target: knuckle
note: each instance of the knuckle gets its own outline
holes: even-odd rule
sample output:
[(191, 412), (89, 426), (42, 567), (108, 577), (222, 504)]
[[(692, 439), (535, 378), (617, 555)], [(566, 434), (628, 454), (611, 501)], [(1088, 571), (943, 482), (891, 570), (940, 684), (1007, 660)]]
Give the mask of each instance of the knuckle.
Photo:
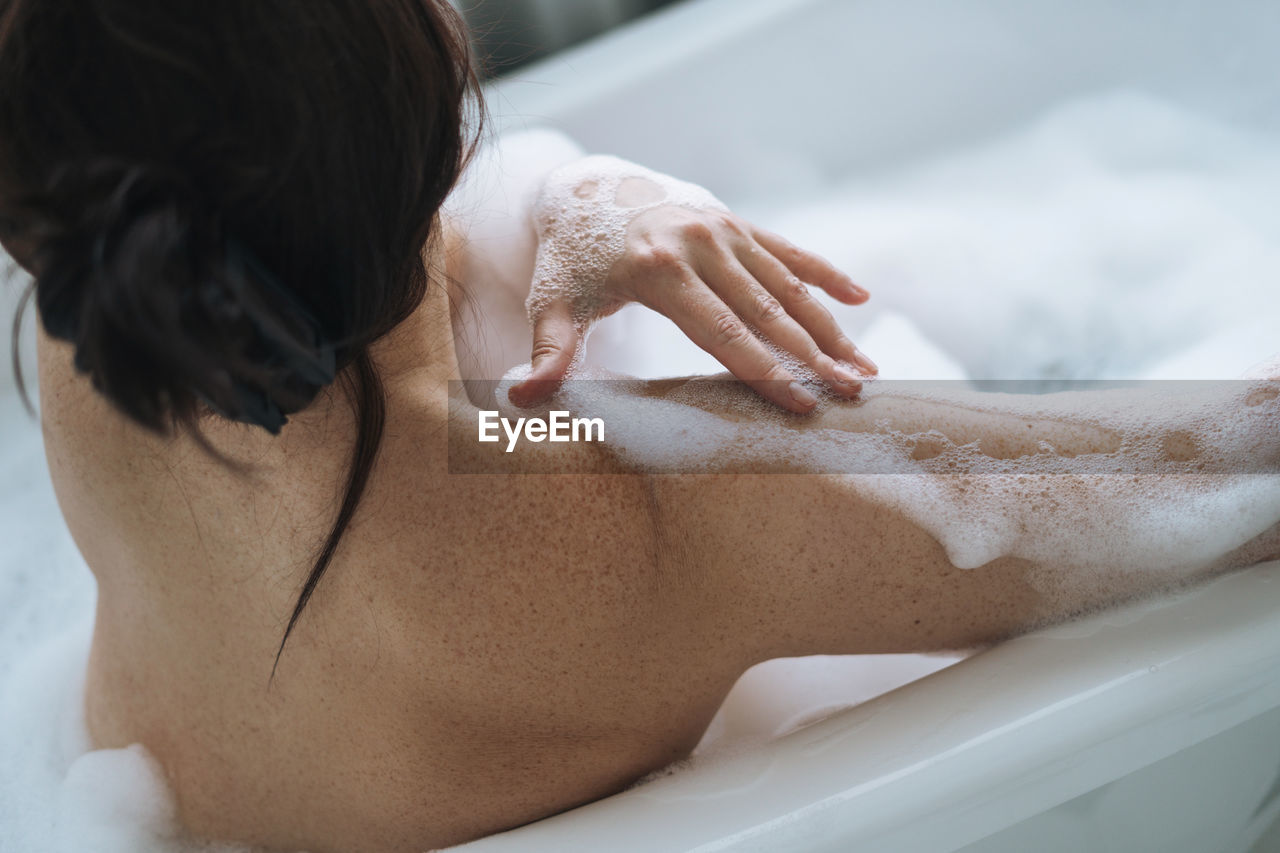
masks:
[(710, 212), (720, 226), (738, 235), (744, 235), (748, 233), (747, 227), (741, 218), (729, 211), (719, 210)]
[(759, 291), (756, 295), (756, 317), (761, 324), (773, 323), (781, 319), (785, 314), (784, 308), (776, 298), (764, 291)]
[(793, 301), (803, 301), (809, 299), (810, 295), (808, 285), (795, 275), (788, 275), (784, 280), (784, 288), (788, 298)]
[(714, 343), (719, 346), (735, 346), (744, 343), (749, 334), (744, 324), (730, 311), (726, 310), (718, 312), (714, 317), (712, 324), (712, 334)]
[(557, 340), (550, 338), (540, 337), (534, 340), (531, 356), (536, 359), (557, 355), (562, 351), (562, 346)]
[(678, 268), (680, 264), (679, 256), (669, 248), (664, 246), (652, 246), (634, 255), (634, 264), (643, 273), (660, 273), (670, 271)]
[(631, 264), (638, 273), (647, 273), (656, 269), (660, 262), (660, 256), (655, 248), (651, 247), (633, 252), (630, 258)]
[(681, 235), (688, 241), (705, 244), (711, 242), (714, 238), (714, 232), (710, 224), (703, 219), (693, 219), (680, 226)]

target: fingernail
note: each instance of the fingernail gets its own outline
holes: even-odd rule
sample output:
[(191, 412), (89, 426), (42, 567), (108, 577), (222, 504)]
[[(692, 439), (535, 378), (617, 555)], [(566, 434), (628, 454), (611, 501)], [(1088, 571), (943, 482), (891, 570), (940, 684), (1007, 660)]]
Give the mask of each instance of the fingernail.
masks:
[(854, 353), (854, 359), (858, 366), (864, 370), (867, 374), (874, 374), (878, 373), (878, 368), (875, 363), (859, 350), (855, 346)]
[(866, 289), (856, 284), (851, 284), (850, 287), (851, 292), (856, 296), (862, 298), (869, 298), (870, 294)]
[(861, 387), (861, 382), (859, 377), (849, 368), (841, 364), (837, 363), (832, 370), (835, 377), (841, 384), (855, 388)]
[(817, 404), (817, 400), (816, 396), (798, 382), (792, 381), (788, 387), (791, 398), (801, 405), (806, 407), (810, 407)]

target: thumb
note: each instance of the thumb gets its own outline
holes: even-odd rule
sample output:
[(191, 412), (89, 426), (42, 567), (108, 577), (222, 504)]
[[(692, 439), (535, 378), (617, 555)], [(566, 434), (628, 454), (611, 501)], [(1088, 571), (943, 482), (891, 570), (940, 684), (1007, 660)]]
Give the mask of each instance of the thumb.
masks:
[(520, 383), (511, 387), (508, 393), (509, 398), (516, 406), (529, 407), (543, 401), (558, 389), (566, 374), (581, 341), (581, 337), (573, 321), (568, 303), (562, 299), (550, 304), (535, 320), (533, 331), (532, 367), (530, 374)]

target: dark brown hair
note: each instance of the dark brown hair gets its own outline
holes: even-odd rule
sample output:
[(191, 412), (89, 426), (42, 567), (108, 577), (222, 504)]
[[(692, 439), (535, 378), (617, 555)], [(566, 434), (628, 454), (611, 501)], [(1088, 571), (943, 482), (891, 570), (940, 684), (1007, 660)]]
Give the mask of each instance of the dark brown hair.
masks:
[(479, 133), (479, 97), (461, 19), (444, 0), (0, 0), (0, 235), (35, 277), (34, 294), (40, 320), (50, 335), (74, 344), (76, 366), (126, 416), (157, 432), (188, 428), (201, 442), (197, 419), (209, 411), (275, 432), (331, 382), (341, 380), (359, 416), (343, 503), (290, 614), (276, 661), (358, 506), (381, 443), (386, 399), (368, 348), (418, 307), (429, 283), (421, 252), (434, 235), (437, 211), (461, 172)]

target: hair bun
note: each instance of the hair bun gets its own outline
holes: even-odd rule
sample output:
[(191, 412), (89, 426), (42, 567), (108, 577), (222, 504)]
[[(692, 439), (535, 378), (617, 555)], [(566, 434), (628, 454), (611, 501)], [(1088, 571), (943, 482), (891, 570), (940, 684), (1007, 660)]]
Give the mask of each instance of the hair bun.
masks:
[(166, 428), (168, 416), (188, 412), (201, 401), (223, 416), (278, 432), (289, 414), (306, 406), (335, 377), (334, 350), (316, 318), (243, 242), (226, 233), (219, 216), (202, 205), (198, 193), (174, 172), (153, 166), (100, 161), (82, 168), (60, 170), (45, 195), (47, 233), (41, 236), (35, 262), (39, 314), (49, 334), (75, 344), (75, 367), (91, 376), (95, 386), (133, 419), (158, 430)]

